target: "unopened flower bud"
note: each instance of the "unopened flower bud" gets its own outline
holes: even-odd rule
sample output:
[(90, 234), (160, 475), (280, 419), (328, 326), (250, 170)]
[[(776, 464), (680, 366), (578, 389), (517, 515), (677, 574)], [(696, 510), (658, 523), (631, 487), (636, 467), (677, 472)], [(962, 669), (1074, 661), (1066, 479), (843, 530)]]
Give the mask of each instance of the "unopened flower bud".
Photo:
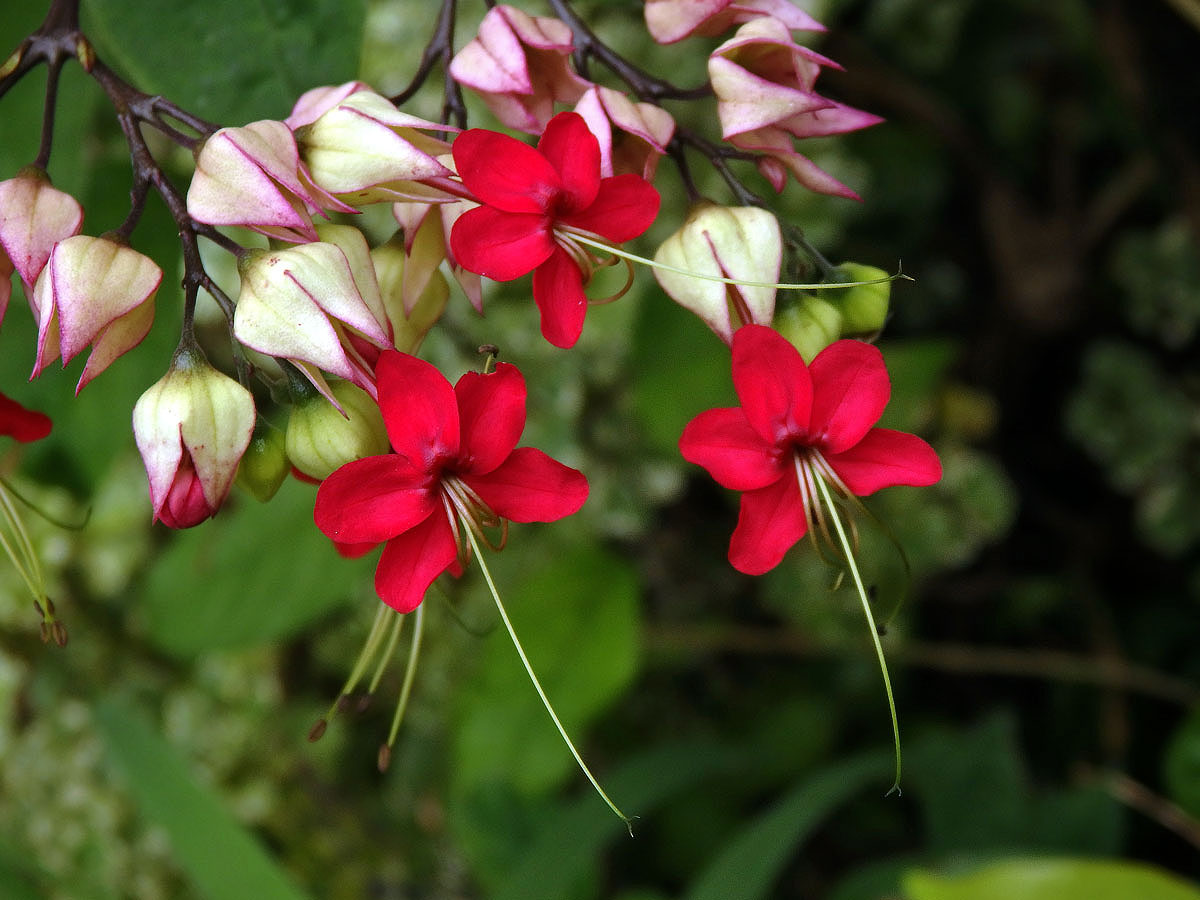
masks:
[(235, 477), (239, 461), (250, 440), (255, 420), (254, 398), (243, 386), (212, 368), (197, 349), (179, 350), (169, 372), (139, 398), (133, 413), (134, 435), (147, 472), (155, 520), (175, 528), (191, 527), (213, 515), (224, 501)]
[[(841, 333), (843, 337), (869, 337), (878, 333), (884, 326), (889, 310), (891, 282), (886, 280), (875, 284), (869, 284), (851, 288), (822, 290), (819, 296), (835, 305), (842, 315), (842, 328)], [(850, 262), (837, 266), (836, 280), (850, 282), (863, 282), (888, 278), (884, 270), (871, 266)]]
[(774, 327), (780, 334), (799, 350), (806, 363), (811, 363), (820, 351), (840, 338), (842, 331), (842, 316), (838, 309), (831, 303), (819, 297), (805, 294), (799, 302), (780, 311), (776, 316)]
[(90, 343), (93, 348), (76, 388), (76, 393), (120, 356), (140, 342), (150, 330), (154, 316), (154, 300), (163, 272), (151, 259), (128, 246), (119, 236), (74, 235), (56, 243), (37, 281), (30, 301), (40, 323), (34, 377), (51, 362), (61, 357), (64, 366)]
[(268, 502), (276, 493), (289, 472), (289, 463), (285, 449), (284, 433), (280, 429), (268, 426), (258, 426), (255, 430), (238, 467), (236, 479), (238, 484), (249, 492), (260, 502)]
[(405, 254), (403, 240), (397, 237), (370, 251), (383, 300), (392, 328), (395, 348), (407, 353), (415, 354), (427, 333), (440, 318), (446, 307), (449, 295), (447, 279), (436, 268), (423, 273), (424, 279), (420, 291), (410, 309), (406, 309), (406, 291), (412, 283), (411, 270), (415, 259)]
[(390, 447), (383, 419), (378, 406), (365, 391), (346, 381), (338, 381), (330, 385), (333, 394), (345, 415), (325, 399), (314, 392), (308, 392), (295, 406), (289, 419), (286, 434), (286, 453), (293, 466), (303, 474), (318, 481), (325, 479), (334, 471), (349, 462), (363, 457), (386, 454)]
[[(723, 207), (703, 202), (693, 209), (680, 229), (662, 244), (655, 256), (655, 261), (701, 275), (729, 278), (747, 282), (777, 282), (782, 256), (782, 242), (778, 222), (770, 212), (756, 207)], [(681, 305), (697, 314), (727, 344), (737, 328), (748, 323), (771, 325), (775, 307), (775, 287), (728, 284), (656, 268), (654, 274), (665, 292)]]
[(347, 96), (312, 122), (297, 129), (296, 136), (301, 153), (315, 182), (325, 190), (356, 206), (387, 200), (400, 199), (427, 191), (415, 182), (425, 178), (446, 176), (452, 173), (436, 157), (449, 151), (449, 144), (422, 132), (446, 130), (445, 126), (401, 112), (387, 99), (370, 90), (358, 90)]
[(316, 367), (348, 379), (365, 379), (363, 366), (341, 339), (347, 325), (378, 348), (391, 344), (384, 326), (361, 293), (346, 255), (337, 245), (326, 242), (314, 242), (278, 250), (249, 252), (240, 262), (241, 287), (234, 319), (234, 334), (240, 342), (261, 352)]
[[(54, 188), (45, 172), (37, 167), (28, 166), (12, 178), (0, 182), (0, 277), (10, 274), (14, 268), (24, 284), (27, 297), (31, 294), (55, 244), (79, 232), (83, 218), (83, 209), (72, 196)], [(4, 301), (0, 297), (0, 318), (4, 317)], [(6, 256), (8, 265), (2, 263)]]

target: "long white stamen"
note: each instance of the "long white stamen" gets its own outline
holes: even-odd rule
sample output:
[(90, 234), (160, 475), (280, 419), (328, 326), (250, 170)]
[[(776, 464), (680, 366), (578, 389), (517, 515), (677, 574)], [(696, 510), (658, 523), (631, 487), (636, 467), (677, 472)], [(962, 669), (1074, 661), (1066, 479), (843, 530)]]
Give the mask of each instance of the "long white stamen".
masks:
[(557, 230), (571, 234), (575, 241), (644, 265), (703, 280), (739, 286), (795, 290), (841, 289), (887, 283), (899, 278), (909, 278), (901, 274), (866, 281), (823, 283), (787, 283), (748, 281), (704, 274), (676, 267), (637, 255), (586, 236), (570, 226), (560, 225), (555, 226)]
[(509, 618), (489, 570), (479, 548), (474, 535), (469, 527), (464, 527), (502, 621), (524, 667), (544, 706), (562, 738), (577, 763), (595, 790), (613, 812), (624, 821), (632, 837), (632, 819), (619, 809), (600, 785), (585, 762), (563, 726), (538, 679)]
[(901, 751), (897, 712), (890, 678), (878, 632), (863, 583), (856, 564), (848, 541), (829, 490), (823, 479), (817, 477), (816, 482), (832, 519), (865, 614), (879, 663), (886, 692), (891, 718), (895, 750), (895, 776), (893, 787), (887, 792), (900, 791), (901, 765)]

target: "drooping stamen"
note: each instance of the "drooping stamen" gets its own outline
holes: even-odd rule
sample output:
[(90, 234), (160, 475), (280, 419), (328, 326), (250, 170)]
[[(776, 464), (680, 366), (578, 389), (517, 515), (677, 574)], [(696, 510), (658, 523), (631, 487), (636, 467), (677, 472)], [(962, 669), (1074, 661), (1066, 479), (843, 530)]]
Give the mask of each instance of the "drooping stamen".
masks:
[(902, 763), (898, 719), (892, 686), (877, 627), (871, 610), (868, 596), (856, 564), (852, 550), (828, 487), (823, 478), (817, 477), (816, 482), (834, 525), (847, 564), (859, 596), (877, 656), (885, 689), (891, 717), (895, 752), (895, 774), (894, 783), (887, 793), (900, 792), (901, 767)]
[(614, 803), (600, 785), (567, 733), (538, 679), (509, 618), (490, 572), (476, 542), (475, 537), (469, 525), (464, 522), (464, 529), (474, 550), (494, 602), (511, 641), (543, 705), (576, 762), (594, 789), (613, 812), (622, 819), (632, 838), (632, 818), (624, 814)]
[(343, 710), (348, 707), (352, 692), (362, 678), (367, 668), (376, 656), (379, 646), (391, 624), (388, 618), (389, 613), (396, 615), (389, 607), (380, 604), (366, 640), (338, 696), (331, 705), (327, 713), (317, 721), (309, 731), (308, 740), (314, 742), (320, 739), (325, 732), (329, 722), (339, 710)]
[[(408, 704), (419, 658), (423, 632), (424, 612), (425, 608), (423, 603), (415, 609), (415, 620), (409, 655), (400, 694), (386, 743), (380, 747), (377, 763), (380, 772), (385, 772), (389, 766), (393, 747)], [(399, 631), (394, 634), (398, 639)]]
[(0, 478), (0, 544), (32, 596), (35, 608), (41, 617), (40, 633), (43, 644), (52, 642), (63, 648), (69, 640), (65, 624), (58, 619), (54, 603), (47, 595), (44, 575), (36, 549), (13, 501), (14, 496), (54, 524), (60, 525), (11, 488), (6, 481)]

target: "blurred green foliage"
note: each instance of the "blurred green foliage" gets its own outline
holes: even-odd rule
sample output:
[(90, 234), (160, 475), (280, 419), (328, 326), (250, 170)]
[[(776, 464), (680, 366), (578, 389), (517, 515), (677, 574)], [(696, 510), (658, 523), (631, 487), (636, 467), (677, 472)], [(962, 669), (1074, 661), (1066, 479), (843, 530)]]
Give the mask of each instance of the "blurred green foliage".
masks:
[[(894, 391), (883, 424), (928, 436), (945, 462), (939, 486), (885, 491), (857, 518), (861, 561), (886, 633), (904, 736), (904, 795), (888, 798), (890, 724), (857, 600), (806, 542), (763, 579), (739, 577), (724, 559), (737, 503), (677, 456), (678, 433), (699, 410), (734, 403), (726, 347), (640, 273), (629, 297), (591, 311), (581, 345), (563, 354), (538, 337), (527, 282), (495, 287), (480, 319), (459, 295), (425, 352), (452, 378), (475, 364), (474, 347), (488, 340), (523, 367), (530, 386), (525, 440), (586, 471), (593, 493), (580, 515), (552, 526), (514, 526), (509, 548), (488, 559), (545, 689), (611, 796), (637, 818), (633, 841), (581, 778), (526, 679), (476, 571), (431, 591), (422, 666), (388, 774), (373, 769), (403, 674), (401, 650), (365, 711), (336, 717), (320, 744), (303, 737), (337, 695), (374, 614), (373, 559), (341, 560), (311, 525), (312, 488), (291, 482), (266, 506), (239, 493), (215, 521), (178, 535), (153, 526), (128, 422), (135, 398), (165, 371), (179, 331), (178, 253), (169, 217), (153, 200), (133, 240), (166, 270), (152, 336), (74, 399), (80, 361), (28, 384), (36, 328), (16, 295), (0, 330), (0, 386), (56, 420), (52, 437), (23, 451), (16, 487), (58, 518), (91, 520), (77, 533), (29, 521), (72, 640), (65, 653), (37, 642), (37, 619), (8, 567), (0, 570), (0, 888), (4, 898), (457, 897), (652, 900), (684, 897), (951, 900), (1193, 897), (1200, 800), (1196, 603), (1200, 598), (1200, 352), (1200, 212), (1195, 98), (1181, 68), (1200, 51), (1200, 34), (1167, 4), (832, 0), (811, 7), (832, 29), (812, 43), (847, 67), (821, 76), (830, 95), (887, 116), (887, 125), (811, 146), (812, 157), (865, 196), (861, 206), (789, 188), (771, 203), (829, 257), (913, 273), (916, 284), (895, 283), (883, 346)], [(84, 21), (105, 61), (140, 84), (224, 125), (285, 114), (300, 90), (365, 74), (400, 90), (433, 23), (429, 4), (410, 1), (173, 4), (84, 0)], [(128, 210), (128, 159), (100, 92), (73, 66), (65, 70), (50, 175), (85, 202), (89, 233), (116, 226)], [(578, 2), (603, 39), (663, 77), (699, 84), (712, 38), (655, 48), (640, 23), (640, 2)], [(37, 72), (0, 100), (0, 178), (37, 152), (43, 80)], [(651, 252), (684, 213), (678, 175), (663, 161), (661, 221), (638, 249)], [(0, 0), (0, 42), (12, 47), (39, 22), (38, 6)], [(675, 103), (674, 115), (715, 139), (710, 105)], [(721, 176), (690, 156), (702, 192), (729, 203)], [(442, 96), (429, 86), (410, 111), (437, 116)], [(764, 196), (771, 189), (748, 165), (735, 171)], [(460, 44), (484, 10), (465, 7)], [(494, 124), (471, 98), (472, 124)], [(170, 171), (184, 185), (187, 154)]]

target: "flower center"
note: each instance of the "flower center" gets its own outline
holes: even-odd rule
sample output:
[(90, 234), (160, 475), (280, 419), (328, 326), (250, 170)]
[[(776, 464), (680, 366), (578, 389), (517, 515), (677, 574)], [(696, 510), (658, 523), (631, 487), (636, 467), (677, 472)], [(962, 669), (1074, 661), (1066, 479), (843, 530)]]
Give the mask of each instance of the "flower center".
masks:
[(584, 287), (590, 282), (597, 268), (607, 267), (616, 264), (619, 259), (625, 263), (627, 271), (627, 278), (624, 286), (609, 296), (597, 299), (589, 299), (589, 303), (598, 304), (607, 303), (618, 299), (628, 291), (633, 282), (633, 267), (630, 261), (613, 253), (601, 253), (594, 246), (595, 242), (606, 243), (599, 234), (572, 226), (561, 224), (554, 224), (551, 229), (551, 234), (556, 245), (569, 255), (581, 273)]
[[(465, 481), (453, 474), (444, 473), (439, 482), (440, 497), (454, 536), (457, 552), (458, 564), (464, 568), (469, 561), (471, 553), (470, 542), (462, 530), (463, 523), (492, 550), (502, 550), (507, 540), (508, 522), (496, 514)], [(499, 539), (493, 540), (487, 532), (499, 529)]]
[(818, 481), (822, 481), (831, 488), (835, 496), (842, 499), (853, 496), (818, 448), (811, 446), (797, 446), (793, 451), (793, 463), (805, 513), (808, 534), (815, 539), (818, 533), (828, 546), (835, 547), (826, 519), (825, 510), (820, 500), (821, 494), (818, 488)]

